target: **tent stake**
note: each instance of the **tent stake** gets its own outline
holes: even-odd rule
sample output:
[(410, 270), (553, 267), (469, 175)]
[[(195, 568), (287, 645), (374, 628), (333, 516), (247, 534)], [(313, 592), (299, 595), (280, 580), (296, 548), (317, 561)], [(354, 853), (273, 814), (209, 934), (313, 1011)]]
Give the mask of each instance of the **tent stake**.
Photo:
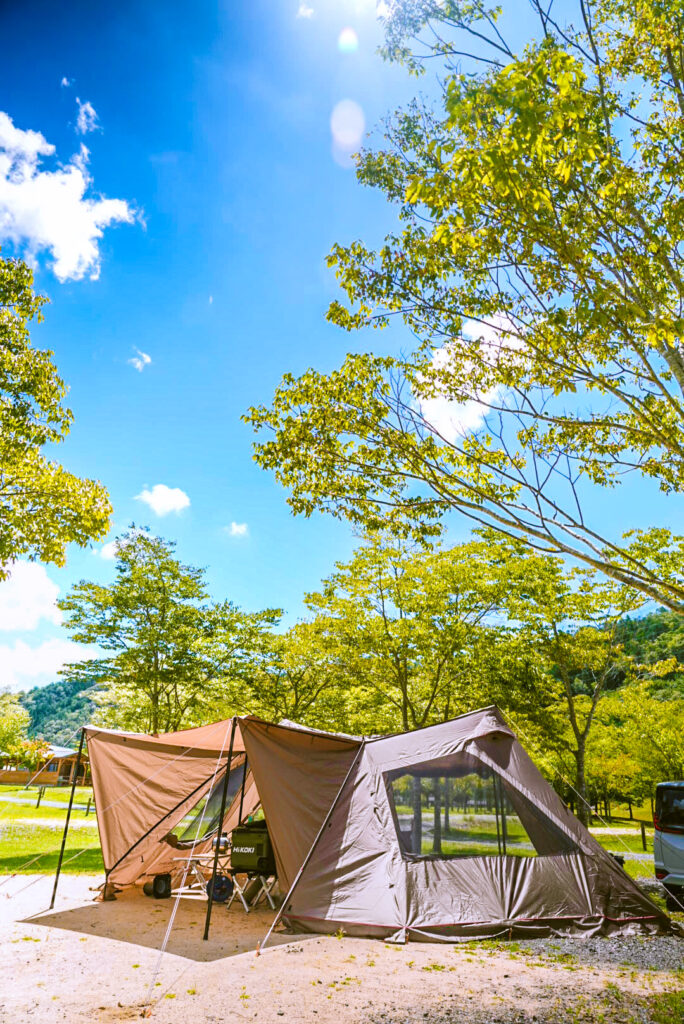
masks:
[(230, 775), (237, 718), (233, 717), (232, 729), (223, 788), (218, 831), (212, 871), (212, 876), (208, 893), (208, 902), (203, 939), (208, 940), (210, 924), (217, 869), (221, 843), (221, 839), (227, 798), (228, 783)]
[(264, 949), (271, 935), (273, 930), (280, 920), (289, 901), (320, 839), (326, 825), (332, 814), (358, 760), (365, 746), (365, 738), (361, 743), (347, 773), (329, 810), (326, 815), (309, 851), (297, 874), (270, 927), (262, 943), (257, 945), (257, 956)]
[(82, 727), (77, 757), (75, 765), (70, 797), (59, 856), (56, 871), (54, 885), (49, 909), (53, 909), (55, 901), (65, 848), (68, 830), (78, 777), (81, 761), (85, 735), (85, 729)]

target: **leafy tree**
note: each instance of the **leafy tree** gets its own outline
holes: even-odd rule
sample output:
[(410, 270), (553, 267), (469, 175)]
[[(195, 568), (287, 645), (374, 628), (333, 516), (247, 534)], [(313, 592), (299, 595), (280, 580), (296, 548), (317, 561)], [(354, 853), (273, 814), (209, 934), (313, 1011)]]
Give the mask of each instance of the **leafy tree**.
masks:
[[(619, 626), (623, 615), (638, 608), (643, 600), (640, 595), (600, 578), (587, 569), (567, 570), (561, 559), (549, 556), (530, 556), (523, 562), (510, 562), (509, 585), (504, 606), (517, 625), (517, 642), (534, 651), (541, 660), (546, 681), (539, 709), (530, 709), (530, 716), (543, 726), (540, 746), (554, 751), (558, 759), (561, 777), (571, 776), (573, 788), (580, 797), (578, 817), (588, 821), (587, 757), (589, 740), (601, 701), (624, 682), (633, 665), (619, 643)], [(522, 576), (515, 578), (521, 568)]]
[(628, 742), (625, 724), (629, 717), (624, 708), (625, 700), (629, 701), (635, 681), (631, 678), (620, 688), (607, 694), (597, 710), (594, 725), (587, 743), (587, 788), (592, 804), (600, 805), (601, 800), (607, 808), (611, 800), (640, 803), (653, 794), (654, 783), (650, 775), (650, 766), (641, 760), (636, 749)]
[(346, 681), (337, 696), (340, 714), (346, 716), (340, 727), (369, 732), (413, 729), (449, 718), (497, 698), (506, 704), (512, 697), (491, 686), (485, 667), (497, 640), (491, 618), (502, 605), (509, 578), (509, 567), (502, 558), (500, 546), (480, 539), (448, 549), (416, 547), (390, 537), (371, 535), (347, 563), (339, 563), (318, 592), (308, 595), (306, 602), (324, 639), (328, 656), (338, 667), (338, 679)]
[(346, 718), (346, 689), (344, 675), (331, 648), (324, 624), (315, 621), (298, 623), (283, 633), (264, 631), (257, 646), (252, 648), (232, 681), (222, 690), (225, 706), (242, 712), (258, 714), (271, 721), (287, 719), (319, 728), (337, 729), (342, 727)]
[(42, 765), (50, 759), (50, 748), (48, 743), (42, 739), (27, 739), (22, 742), (21, 747), (15, 758), (17, 763), (28, 768), (30, 772), (34, 772)]
[(641, 677), (654, 681), (651, 692), (660, 691), (662, 695), (684, 695), (684, 618), (663, 608), (639, 619), (626, 619), (619, 625), (619, 636), (624, 649), (637, 662)]
[(270, 627), (278, 614), (270, 611), (254, 614), (243, 613), (229, 602), (208, 603), (203, 570), (184, 565), (173, 556), (174, 544), (132, 527), (117, 543), (116, 580), (108, 586), (82, 581), (58, 605), (67, 614), (66, 625), (78, 642), (97, 645), (112, 654), (67, 668), (68, 679), (95, 678), (101, 688), (96, 698), (101, 723), (155, 733), (169, 731), (200, 722), (213, 715), (216, 695), (222, 681), (231, 678), (251, 649), (259, 644), (263, 631)]
[(18, 695), (3, 690), (0, 694), (0, 752), (13, 756), (19, 753), (26, 738), (29, 719), (28, 712), (22, 707)]
[(388, 119), (384, 146), (359, 157), (359, 181), (382, 192), (397, 209), (399, 226), (377, 249), (362, 242), (335, 246), (330, 256), (348, 303), (333, 302), (328, 318), (348, 330), (402, 321), (418, 342), (403, 356), (349, 355), (340, 368), (326, 375), (313, 370), (283, 379), (270, 408), (251, 409), (247, 421), (271, 433), (256, 445), (256, 459), (287, 487), (294, 512), (327, 511), (357, 524), (421, 536), (433, 534), (453, 509), (541, 551), (568, 555), (678, 612), (684, 611), (683, 539), (661, 525), (618, 538), (602, 532), (582, 503), (588, 487), (617, 488), (629, 475), (675, 496), (684, 490), (684, 267), (680, 241), (684, 190), (684, 11), (679, 0), (572, 0), (555, 18), (555, 6), (533, 0), (539, 30), (523, 49), (507, 41), (501, 8), (467, 0), (408, 0), (392, 4), (388, 15), (386, 56), (405, 61), (413, 71), (442, 62), (443, 91), (433, 110), (420, 100)]
[(34, 294), (32, 272), (22, 261), (0, 259), (0, 580), (8, 575), (12, 561), (22, 556), (64, 565), (66, 545), (71, 541), (84, 546), (91, 540), (104, 536), (108, 530), (111, 508), (106, 491), (99, 482), (76, 477), (58, 463), (45, 457), (42, 450), (46, 445), (62, 442), (69, 432), (73, 414), (61, 404), (67, 390), (51, 360), (52, 353), (31, 347), (28, 327), (32, 319), (41, 320), (45, 298)]
[[(636, 797), (651, 795), (657, 782), (682, 779), (684, 775), (684, 697), (680, 694), (672, 694), (666, 698), (658, 694), (654, 684), (646, 680), (636, 680), (608, 696), (602, 709), (602, 736), (605, 746), (610, 750), (615, 761), (621, 758), (634, 765), (632, 789)], [(624, 797), (632, 794), (620, 792)]]

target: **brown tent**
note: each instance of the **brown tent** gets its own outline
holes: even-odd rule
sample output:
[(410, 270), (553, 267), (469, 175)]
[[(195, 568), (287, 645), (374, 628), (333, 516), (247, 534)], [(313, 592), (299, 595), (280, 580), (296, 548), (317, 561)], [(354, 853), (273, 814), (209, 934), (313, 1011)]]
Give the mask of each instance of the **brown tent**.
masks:
[[(530, 760), (495, 706), (417, 732), (365, 740), (246, 717), (236, 721), (224, 827), (227, 832), (261, 803), (273, 844), (281, 889), (287, 892), (282, 919), (294, 929), (385, 937), (439, 939), (481, 936), (528, 936), (559, 932), (601, 933), (669, 930), (669, 921), (569, 811)], [(232, 720), (157, 738), (86, 729), (107, 880), (122, 886), (178, 867), (169, 837), (201, 797), (213, 801), (222, 788)], [(215, 810), (204, 814), (215, 832), (219, 825)], [(206, 848), (213, 833), (206, 828)]]

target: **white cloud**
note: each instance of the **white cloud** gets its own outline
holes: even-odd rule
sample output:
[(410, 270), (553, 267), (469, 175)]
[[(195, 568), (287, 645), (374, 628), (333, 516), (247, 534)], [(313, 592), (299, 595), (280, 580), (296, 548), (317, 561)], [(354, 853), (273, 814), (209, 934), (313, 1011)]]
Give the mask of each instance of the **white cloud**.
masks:
[(63, 88), (69, 88), (73, 84), (73, 80), (70, 80), (67, 76), (63, 76), (59, 85)]
[(314, 14), (314, 10), (312, 7), (308, 6), (305, 0), (301, 0), (298, 8), (296, 17), (299, 18), (308, 19), (312, 18)]
[(136, 348), (137, 355), (131, 358), (127, 361), (129, 365), (132, 365), (138, 372), (142, 372), (145, 367), (146, 366), (152, 363), (151, 357), (146, 353)]
[(233, 537), (244, 537), (248, 535), (249, 531), (247, 523), (239, 523), (232, 521), (228, 527), (225, 527), (226, 532)]
[(88, 101), (81, 102), (79, 97), (76, 97), (76, 102), (78, 107), (78, 111), (76, 129), (79, 134), (85, 134), (95, 131), (99, 128), (98, 121), (98, 116), (92, 104)]
[(105, 227), (118, 222), (133, 223), (136, 213), (125, 200), (88, 195), (93, 182), (88, 170), (89, 151), (84, 145), (66, 164), (58, 164), (54, 170), (42, 169), (42, 158), (54, 156), (55, 149), (40, 132), (17, 129), (7, 114), (0, 110), (0, 243), (9, 242), (26, 250), (27, 257), (34, 262), (39, 251), (48, 251), (52, 254), (54, 273), (60, 281), (82, 279), (86, 274), (96, 280), (100, 272), (99, 244)]
[(167, 515), (172, 512), (179, 513), (184, 509), (190, 506), (190, 500), (187, 494), (179, 488), (171, 488), (162, 484), (156, 484), (151, 489), (145, 488), (136, 498), (149, 506), (155, 514), (161, 517)]
[(116, 560), (118, 549), (118, 542), (115, 540), (104, 544), (98, 553), (103, 560)]
[[(455, 401), (444, 394), (436, 394), (429, 397), (418, 396), (421, 412), (427, 422), (447, 441), (451, 443), (482, 427), (492, 405), (501, 403), (507, 390), (499, 385), (485, 391), (478, 397), (462, 402)], [(524, 346), (518, 330), (508, 318), (496, 316), (487, 325), (472, 320), (464, 323), (462, 331), (463, 337), (478, 345), (482, 357), (492, 366), (496, 365), (505, 354), (508, 358), (513, 353), (518, 352)], [(448, 378), (452, 343), (448, 343), (433, 353), (432, 366)]]
[(67, 663), (87, 660), (98, 655), (96, 649), (68, 640), (53, 638), (33, 647), (21, 640), (15, 641), (13, 645), (0, 645), (0, 686), (8, 687), (12, 690), (20, 690), (39, 685), (43, 685), (57, 680), (59, 670)]
[[(30, 631), (36, 629), (41, 620), (45, 619), (55, 624), (61, 624), (62, 616), (56, 604), (59, 587), (50, 580), (43, 565), (19, 560), (11, 566), (9, 578), (0, 582), (0, 631)], [(0, 688), (3, 684), (1, 666), (0, 668)]]

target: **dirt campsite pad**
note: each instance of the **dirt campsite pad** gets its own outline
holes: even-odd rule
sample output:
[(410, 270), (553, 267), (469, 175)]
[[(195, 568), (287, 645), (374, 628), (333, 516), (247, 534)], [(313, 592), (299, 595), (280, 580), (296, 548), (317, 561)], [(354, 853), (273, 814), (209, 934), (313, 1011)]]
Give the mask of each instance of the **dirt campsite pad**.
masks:
[(403, 947), (372, 940), (275, 933), (270, 947), (258, 958), (254, 949), (271, 924), (272, 912), (261, 909), (247, 916), (236, 903), (230, 910), (215, 905), (210, 941), (201, 941), (205, 902), (181, 899), (165, 955), (159, 953), (175, 901), (153, 901), (137, 891), (120, 896), (115, 902), (95, 903), (90, 888), (100, 879), (63, 875), (55, 911), (45, 912), (52, 886), (49, 876), (22, 876), (7, 882), (0, 891), (0, 930), (3, 952), (0, 1024), (132, 1021), (147, 1013), (159, 1024), (218, 1024), (225, 1021), (310, 1022), (322, 1024), (416, 1024), (539, 1022), (597, 1022), (627, 1024), (673, 1022), (682, 1018), (682, 964), (684, 941), (676, 938), (554, 939), (507, 943), (482, 942), (461, 944), (411, 943)]

